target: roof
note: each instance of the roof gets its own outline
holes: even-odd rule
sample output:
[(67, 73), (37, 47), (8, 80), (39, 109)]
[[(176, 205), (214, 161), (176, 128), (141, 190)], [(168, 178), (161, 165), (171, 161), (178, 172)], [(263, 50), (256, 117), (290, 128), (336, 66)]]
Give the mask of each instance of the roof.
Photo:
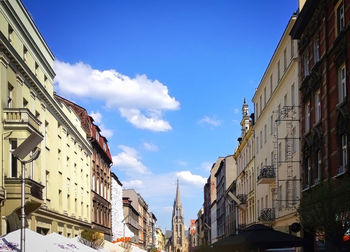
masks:
[(174, 201), (175, 206), (181, 206), (181, 198), (179, 186), (179, 181), (177, 178), (177, 187), (176, 192), (175, 203)]
[(291, 30), (290, 34), (293, 39), (299, 39), (307, 24), (311, 18), (314, 11), (320, 1), (318, 0), (307, 0), (304, 5), (300, 13), (299, 13), (295, 23)]

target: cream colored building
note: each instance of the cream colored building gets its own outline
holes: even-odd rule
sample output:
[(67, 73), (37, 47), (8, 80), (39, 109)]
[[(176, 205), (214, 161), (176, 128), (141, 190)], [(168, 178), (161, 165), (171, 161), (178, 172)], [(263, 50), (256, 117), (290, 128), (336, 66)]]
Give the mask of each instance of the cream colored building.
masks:
[(42, 135), (43, 140), (39, 145), (41, 153), (38, 159), (26, 166), (26, 208), (26, 217), (29, 228), (41, 233), (57, 232), (70, 237), (77, 236), (82, 229), (89, 228), (91, 223), (90, 170), (90, 164), (91, 148), (78, 118), (74, 112), (63, 104), (55, 100), (53, 93), (53, 81), (55, 74), (53, 70), (54, 57), (24, 6), (19, 0), (5, 0), (0, 2), (0, 77), (1, 85), (0, 132), (2, 137), (1, 148), (2, 157), (0, 186), (1, 214), (2, 219), (1, 234), (19, 228), (20, 186), (20, 162), (12, 156), (11, 151), (18, 147), (31, 133)]
[(216, 179), (215, 175), (218, 170), (220, 166), (221, 161), (225, 158), (219, 157), (216, 162), (212, 165), (212, 167), (210, 171), (210, 197), (211, 197), (210, 201), (211, 207), (210, 206), (211, 221), (210, 225), (211, 229), (211, 244), (212, 244), (217, 241), (217, 204), (216, 202), (217, 198), (216, 183)]
[(257, 183), (256, 188), (256, 210), (257, 220), (261, 223), (273, 226), (276, 229), (288, 232), (288, 226), (294, 222), (298, 221), (296, 209), (298, 205), (300, 192), (299, 150), (298, 141), (299, 130), (298, 115), (298, 75), (297, 52), (297, 42), (291, 39), (289, 34), (297, 16), (292, 16), (266, 70), (253, 98), (256, 119), (254, 127), (255, 139), (255, 163), (256, 179)]
[(255, 170), (254, 165), (254, 136), (252, 128), (252, 122), (249, 116), (249, 110), (248, 105), (244, 99), (244, 103), (242, 107), (242, 119), (241, 124), (242, 130), (241, 136), (238, 138), (239, 144), (236, 150), (235, 149), (234, 157), (237, 163), (237, 174), (238, 176), (236, 182), (236, 195), (240, 202), (236, 202), (238, 205), (238, 229), (240, 230), (256, 222), (255, 200), (256, 178)]

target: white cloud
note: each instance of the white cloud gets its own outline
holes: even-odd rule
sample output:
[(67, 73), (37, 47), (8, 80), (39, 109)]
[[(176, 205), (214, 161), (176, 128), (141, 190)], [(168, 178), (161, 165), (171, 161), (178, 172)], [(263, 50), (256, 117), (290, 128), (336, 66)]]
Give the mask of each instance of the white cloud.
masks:
[(113, 69), (101, 71), (93, 68), (89, 65), (82, 62), (72, 64), (56, 60), (54, 66), (56, 74), (55, 81), (57, 85), (58, 92), (67, 95), (82, 97), (102, 101), (104, 101), (106, 106), (110, 108), (117, 108), (123, 117), (137, 128), (155, 131), (166, 131), (171, 130), (170, 123), (162, 119), (163, 112), (167, 110), (175, 110), (179, 108), (180, 104), (175, 98), (169, 95), (167, 86), (157, 80), (152, 80), (143, 74), (132, 78), (122, 74)]
[(104, 125), (102, 121), (102, 114), (100, 112), (96, 112), (92, 111), (91, 113), (90, 111), (90, 116), (94, 119), (94, 123), (95, 121), (96, 125), (98, 125), (101, 130), (101, 135), (105, 136), (107, 138), (112, 136), (113, 135), (113, 131), (111, 129), (107, 129)]
[(107, 138), (111, 137), (112, 135), (113, 137), (113, 131), (110, 129), (105, 128), (104, 124), (100, 124), (102, 125), (99, 125), (99, 127), (101, 130), (101, 134)]
[(136, 189), (134, 190), (142, 189), (144, 185), (142, 181), (137, 179), (136, 180), (124, 181), (122, 181), (123, 187), (125, 189)]
[(91, 113), (90, 111), (90, 116), (95, 120), (93, 121), (97, 124), (100, 124), (102, 121), (102, 114), (100, 112), (96, 112), (92, 111)]
[(190, 171), (186, 170), (188, 171), (184, 171), (178, 172), (176, 173), (177, 177), (178, 177), (182, 180), (188, 183), (198, 186), (202, 186), (206, 183), (207, 179), (199, 175), (192, 174), (191, 171)]
[(237, 108), (234, 109), (234, 114), (238, 114), (239, 113), (239, 109)]
[(120, 108), (119, 110), (121, 114), (122, 118), (123, 117), (137, 128), (142, 129), (147, 129), (153, 131), (168, 131), (172, 129), (172, 128), (168, 122), (161, 119), (159, 115), (153, 115), (147, 116), (143, 114), (142, 113), (139, 109), (130, 109)]
[(201, 124), (206, 123), (213, 126), (217, 127), (221, 125), (221, 121), (218, 120), (214, 118), (210, 118), (209, 116), (205, 116), (199, 120), (200, 125)]
[(148, 151), (152, 151), (154, 152), (159, 150), (158, 146), (154, 144), (146, 142), (144, 142), (143, 145), (144, 149), (146, 149)]
[(149, 173), (149, 171), (147, 167), (141, 162), (138, 152), (134, 149), (130, 147), (122, 145), (118, 147), (123, 151), (118, 154), (117, 155), (112, 157), (113, 161), (113, 166), (123, 171), (127, 174), (131, 175), (135, 173), (138, 174), (145, 174)]

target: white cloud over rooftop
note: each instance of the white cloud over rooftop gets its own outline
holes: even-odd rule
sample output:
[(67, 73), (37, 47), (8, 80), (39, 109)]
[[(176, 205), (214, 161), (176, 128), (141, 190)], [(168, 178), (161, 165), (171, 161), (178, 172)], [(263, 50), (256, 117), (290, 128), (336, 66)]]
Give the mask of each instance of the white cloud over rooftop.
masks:
[(149, 79), (145, 74), (137, 75), (133, 78), (120, 73), (113, 69), (101, 71), (93, 68), (88, 64), (81, 62), (72, 64), (56, 60), (54, 64), (54, 69), (56, 73), (55, 82), (57, 86), (57, 90), (60, 94), (78, 97), (93, 99), (99, 101), (103, 101), (108, 108), (115, 108), (120, 112), (121, 116), (137, 128), (155, 131), (167, 131), (172, 129), (170, 123), (163, 119), (163, 112), (169, 110), (179, 110), (180, 104), (175, 98), (169, 95), (168, 87), (159, 81)]

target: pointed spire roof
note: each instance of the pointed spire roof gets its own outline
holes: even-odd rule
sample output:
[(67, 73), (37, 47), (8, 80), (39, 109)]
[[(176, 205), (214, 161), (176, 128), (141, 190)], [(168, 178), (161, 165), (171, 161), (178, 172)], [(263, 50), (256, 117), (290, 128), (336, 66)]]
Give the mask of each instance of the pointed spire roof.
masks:
[(176, 193), (175, 204), (176, 206), (180, 206), (181, 204), (180, 190), (179, 185), (179, 179), (177, 179), (177, 186)]

